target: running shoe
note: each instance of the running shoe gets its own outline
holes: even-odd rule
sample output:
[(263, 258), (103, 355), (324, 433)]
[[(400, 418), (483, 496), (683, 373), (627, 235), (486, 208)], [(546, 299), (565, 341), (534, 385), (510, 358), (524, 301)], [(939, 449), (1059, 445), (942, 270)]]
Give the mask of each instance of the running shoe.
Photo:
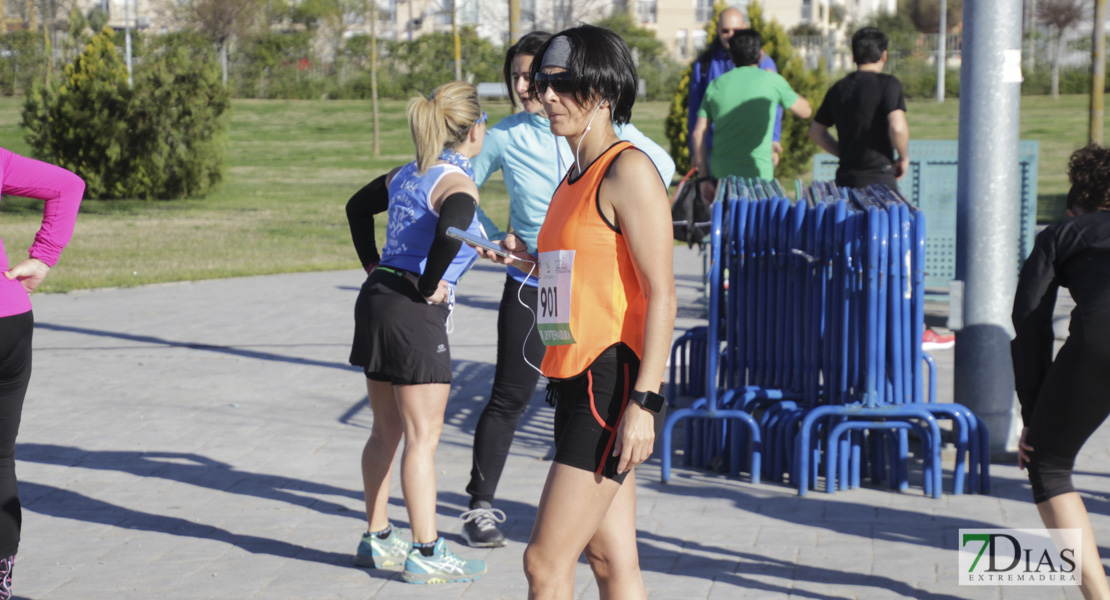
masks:
[(463, 521), (462, 537), (466, 543), (472, 547), (484, 548), (489, 547), (501, 547), (505, 545), (505, 538), (502, 532), (497, 528), (497, 523), (503, 523), (507, 520), (505, 514), (500, 509), (495, 509), (487, 502), (479, 501), (477, 506), (461, 514), (460, 517)]
[(940, 350), (952, 348), (955, 344), (955, 337), (953, 334), (941, 335), (930, 329), (926, 329), (923, 335), (922, 346), (922, 350)]
[(446, 541), (441, 537), (436, 541), (432, 556), (424, 556), (418, 548), (413, 548), (409, 551), (402, 576), (405, 582), (421, 584), (436, 584), (474, 581), (487, 572), (486, 562), (479, 559), (464, 559), (456, 555), (447, 548)]
[(393, 527), (389, 537), (381, 540), (376, 534), (368, 533), (363, 534), (354, 558), (354, 564), (361, 567), (372, 568), (378, 568), (395, 567), (403, 565), (411, 548), (411, 544), (402, 538), (397, 528)]

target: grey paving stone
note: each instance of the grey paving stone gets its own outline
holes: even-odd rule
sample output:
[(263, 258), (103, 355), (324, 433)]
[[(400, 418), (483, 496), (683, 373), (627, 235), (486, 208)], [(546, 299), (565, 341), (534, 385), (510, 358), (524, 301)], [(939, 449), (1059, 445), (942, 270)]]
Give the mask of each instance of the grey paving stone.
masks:
[[(510, 544), (494, 551), (465, 548), (458, 538), (474, 426), (489, 390), (495, 351), (495, 312), (504, 276), (500, 269), (482, 264), (466, 277), (451, 339), (456, 378), (437, 460), (437, 525), (459, 554), (487, 559), (491, 572), (473, 585), (417, 586), (403, 583), (396, 572), (365, 571), (349, 564), (364, 522), (358, 458), (372, 422), (361, 374), (346, 364), (353, 301), (364, 276), (358, 271), (294, 274), (36, 296), (35, 369), (17, 452), (25, 519), (15, 584), (19, 597), (41, 599), (141, 599), (520, 598), (527, 594), (521, 559), (550, 462), (552, 413), (539, 386), (519, 430), (495, 501), (510, 517), (503, 527)], [(871, 487), (829, 495), (814, 491), (803, 498), (785, 484), (758, 484), (677, 466), (670, 484), (660, 485), (658, 457), (637, 470), (639, 546), (645, 579), (652, 599), (831, 598), (1079, 598), (1075, 590), (980, 590), (954, 584), (959, 527), (1040, 527), (1024, 475), (1011, 465), (992, 465), (994, 494), (925, 498), (917, 484), (904, 494)], [(1110, 479), (1099, 471), (1110, 457), (1110, 437), (1097, 432), (1079, 458), (1076, 483), (1084, 492), (1099, 539), (1110, 537)], [(675, 250), (681, 303), (679, 328), (700, 324), (700, 256), (683, 248)], [(598, 598), (589, 567), (582, 561), (576, 569), (575, 598)], [(939, 353), (941, 401), (951, 397), (951, 352)], [(395, 472), (390, 513), (396, 526), (408, 527)]]

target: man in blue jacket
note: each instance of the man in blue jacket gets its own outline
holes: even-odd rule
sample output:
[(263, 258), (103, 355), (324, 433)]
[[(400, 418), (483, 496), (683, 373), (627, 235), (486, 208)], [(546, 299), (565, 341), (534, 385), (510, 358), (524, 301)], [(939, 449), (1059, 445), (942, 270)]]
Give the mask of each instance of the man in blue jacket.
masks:
[[(688, 117), (688, 141), (692, 158), (695, 153), (693, 142), (693, 131), (706, 89), (712, 80), (733, 69), (734, 65), (727, 45), (735, 32), (749, 27), (743, 12), (734, 6), (723, 10), (718, 18), (716, 39), (703, 51), (694, 65), (689, 86)], [(777, 165), (782, 151), (781, 143), (782, 111), (781, 107), (777, 110), (772, 138), (773, 165)], [(777, 68), (773, 59), (764, 53), (759, 63), (759, 68), (777, 73)], [(706, 135), (707, 150), (712, 150), (712, 128)]]

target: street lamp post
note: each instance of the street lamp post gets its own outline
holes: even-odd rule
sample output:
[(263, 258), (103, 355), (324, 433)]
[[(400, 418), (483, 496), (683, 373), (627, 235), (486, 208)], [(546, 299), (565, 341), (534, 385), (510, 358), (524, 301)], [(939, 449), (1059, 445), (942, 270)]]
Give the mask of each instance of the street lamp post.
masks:
[(132, 48), (131, 25), (131, 0), (124, 0), (125, 8), (125, 35), (126, 57), (127, 81), (129, 89), (133, 86), (132, 67)]

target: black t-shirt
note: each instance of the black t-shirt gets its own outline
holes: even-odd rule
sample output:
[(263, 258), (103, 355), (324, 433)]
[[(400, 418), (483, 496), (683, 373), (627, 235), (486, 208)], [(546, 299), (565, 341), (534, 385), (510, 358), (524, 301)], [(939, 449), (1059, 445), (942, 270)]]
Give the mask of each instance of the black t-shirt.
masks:
[(893, 168), (894, 151), (889, 134), (888, 114), (896, 110), (907, 110), (900, 82), (895, 76), (867, 71), (855, 71), (832, 85), (815, 117), (815, 121), (827, 127), (836, 126), (840, 155), (836, 181), (839, 186), (861, 187), (880, 181), (892, 184), (894, 180)]

